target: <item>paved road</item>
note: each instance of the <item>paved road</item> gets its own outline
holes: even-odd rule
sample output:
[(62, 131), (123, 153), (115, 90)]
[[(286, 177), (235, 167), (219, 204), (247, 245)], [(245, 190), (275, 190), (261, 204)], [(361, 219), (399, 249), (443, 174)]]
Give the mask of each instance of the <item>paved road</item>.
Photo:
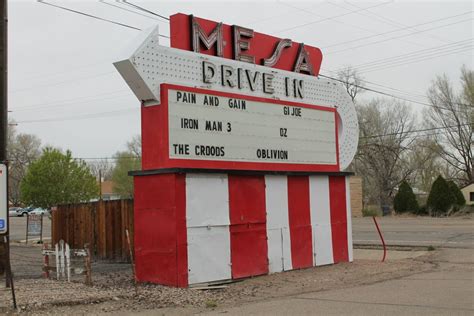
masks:
[[(10, 217), (10, 241), (14, 241), (26, 240), (26, 225), (27, 221), (26, 217)], [(43, 219), (43, 238), (51, 238), (51, 221), (46, 215)]]
[[(428, 217), (416, 218), (381, 217), (377, 218), (387, 245), (412, 245), (462, 248), (474, 248), (474, 219), (470, 218), (432, 218)], [(355, 245), (360, 244), (381, 244), (380, 239), (378, 235), (374, 224), (372, 218), (367, 217), (363, 218), (353, 218), (353, 241)]]
[(223, 314), (230, 315), (384, 315), (474, 315), (474, 249), (442, 248), (436, 259), (440, 267), (434, 271), (414, 274), (410, 276), (385, 281), (367, 285), (363, 285), (341, 289), (308, 293), (254, 303), (249, 303), (233, 308), (222, 308), (206, 314), (213, 315)]

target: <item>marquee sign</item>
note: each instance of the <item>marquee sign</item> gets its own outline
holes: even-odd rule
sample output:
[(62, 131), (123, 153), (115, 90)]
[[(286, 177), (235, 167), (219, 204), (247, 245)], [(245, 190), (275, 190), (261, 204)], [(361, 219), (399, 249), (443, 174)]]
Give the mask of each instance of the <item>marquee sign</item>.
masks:
[(318, 77), (322, 56), (319, 49), (285, 39), (280, 39), (235, 26), (230, 26), (181, 14), (171, 16), (171, 44), (175, 49), (158, 45), (158, 28), (152, 30), (131, 57), (114, 64), (143, 105), (142, 112), (142, 144), (150, 150), (143, 151), (143, 169), (151, 169), (175, 167), (289, 171), (339, 171), (345, 169), (351, 162), (356, 152), (358, 139), (358, 125), (354, 105), (340, 83)]

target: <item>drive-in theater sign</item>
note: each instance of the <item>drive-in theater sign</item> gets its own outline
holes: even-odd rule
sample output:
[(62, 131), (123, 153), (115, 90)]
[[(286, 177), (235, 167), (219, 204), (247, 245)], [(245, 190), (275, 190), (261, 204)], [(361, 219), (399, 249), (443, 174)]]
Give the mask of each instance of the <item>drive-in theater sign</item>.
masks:
[(246, 277), (347, 261), (352, 261), (352, 239), (348, 173), (342, 171), (351, 163), (357, 147), (358, 127), (354, 106), (346, 92), (338, 83), (318, 77), (322, 58), (321, 51), (317, 48), (255, 32), (251, 29), (214, 22), (182, 14), (171, 16), (171, 48), (158, 45), (158, 29), (149, 32), (131, 57), (114, 64), (142, 104), (142, 171), (133, 172), (135, 189), (135, 236), (136, 278), (140, 281), (183, 287), (193, 284)]

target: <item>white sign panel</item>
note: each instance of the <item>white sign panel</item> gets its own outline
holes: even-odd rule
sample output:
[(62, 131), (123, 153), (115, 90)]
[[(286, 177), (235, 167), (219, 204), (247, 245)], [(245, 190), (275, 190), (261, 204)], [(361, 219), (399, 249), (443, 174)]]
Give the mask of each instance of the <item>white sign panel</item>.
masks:
[(7, 193), (7, 166), (4, 164), (0, 164), (0, 233), (6, 233), (7, 231), (8, 202)]
[(181, 159), (209, 160), (268, 163), (307, 164), (337, 165), (336, 116), (334, 109), (325, 109), (312, 106), (296, 106), (289, 102), (281, 104), (277, 101), (270, 100), (266, 102), (249, 98), (238, 98), (170, 89), (168, 93), (169, 119), (169, 150), (170, 158)]

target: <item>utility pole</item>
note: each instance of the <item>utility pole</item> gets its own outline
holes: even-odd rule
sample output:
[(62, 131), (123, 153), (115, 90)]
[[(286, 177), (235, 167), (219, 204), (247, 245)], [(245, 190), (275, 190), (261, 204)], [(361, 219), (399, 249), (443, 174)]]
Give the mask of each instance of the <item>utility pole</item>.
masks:
[(7, 27), (8, 19), (7, 0), (0, 0), (0, 15), (1, 19), (0, 44), (0, 122), (0, 163), (7, 164), (7, 183), (6, 196), (7, 212), (6, 216), (7, 228), (6, 232), (0, 235), (0, 247), (2, 266), (6, 273), (6, 285), (11, 288), (13, 302), (13, 306), (16, 310), (16, 301), (10, 261), (10, 252), (8, 206), (8, 175), (7, 152), (8, 115), (8, 74), (7, 70), (8, 62), (8, 29)]
[(0, 45), (0, 69), (1, 73), (0, 78), (1, 94), (0, 103), (1, 101), (0, 110), (0, 162), (5, 162), (7, 159), (6, 149), (7, 145), (8, 107), (7, 103), (8, 99), (7, 82), (8, 77), (7, 74), (7, 51), (8, 53), (7, 38), (8, 33), (7, 26), (7, 0), (1, 0), (0, 8), (0, 12), (2, 20), (2, 29), (0, 33), (1, 38)]

